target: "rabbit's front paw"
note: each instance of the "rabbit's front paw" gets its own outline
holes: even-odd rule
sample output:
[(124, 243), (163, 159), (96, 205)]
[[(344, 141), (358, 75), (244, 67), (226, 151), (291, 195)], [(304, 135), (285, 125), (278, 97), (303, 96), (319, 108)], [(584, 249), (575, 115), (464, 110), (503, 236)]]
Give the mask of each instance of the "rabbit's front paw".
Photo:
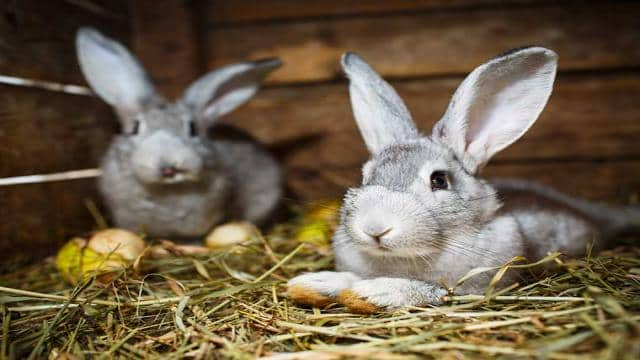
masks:
[(322, 271), (323, 272), (306, 273), (289, 280), (287, 294), (289, 298), (298, 303), (318, 307), (326, 306), (332, 302), (345, 289), (349, 288), (354, 283), (360, 279), (357, 275), (349, 272), (344, 272)]
[(376, 279), (363, 280), (356, 282), (352, 288), (344, 290), (340, 293), (339, 302), (345, 305), (353, 312), (358, 313), (373, 313), (385, 310), (391, 310), (408, 306), (419, 306), (440, 304), (447, 291), (441, 287), (432, 285), (421, 281), (398, 278), (374, 278)]

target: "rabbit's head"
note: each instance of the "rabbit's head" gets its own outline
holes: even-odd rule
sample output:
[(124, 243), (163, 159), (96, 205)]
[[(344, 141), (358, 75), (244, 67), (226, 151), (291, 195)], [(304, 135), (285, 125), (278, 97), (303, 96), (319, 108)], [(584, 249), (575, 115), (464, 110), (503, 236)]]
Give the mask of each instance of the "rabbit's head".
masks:
[(350, 94), (353, 111), (359, 129), (372, 156), (364, 166), (362, 186), (348, 190), (342, 212), (342, 222), (348, 235), (348, 241), (374, 254), (400, 256), (429, 256), (447, 247), (456, 246), (455, 239), (463, 234), (472, 234), (491, 219), (501, 205), (493, 187), (475, 176), (492, 156), (521, 137), (535, 121), (543, 109), (550, 95), (555, 76), (557, 57), (553, 51), (538, 46), (514, 50), (493, 59), (475, 69), (462, 83), (456, 91), (443, 117), (436, 123), (430, 137), (420, 135), (407, 108), (394, 89), (357, 55), (349, 52), (342, 57), (342, 66), (350, 82)]
[(138, 180), (146, 184), (172, 184), (198, 181), (202, 178), (203, 169), (216, 166), (217, 157), (212, 146), (206, 146), (208, 129), (221, 117), (247, 101), (256, 93), (264, 77), (271, 71), (280, 66), (280, 61), (276, 59), (232, 64), (206, 74), (187, 88), (180, 100), (170, 103), (157, 94), (151, 81), (137, 59), (121, 44), (90, 28), (82, 28), (77, 32), (76, 47), (81, 70), (94, 92), (107, 103), (114, 107), (121, 122), (122, 134), (116, 140), (121, 149), (126, 149), (129, 153), (120, 160), (126, 161)]

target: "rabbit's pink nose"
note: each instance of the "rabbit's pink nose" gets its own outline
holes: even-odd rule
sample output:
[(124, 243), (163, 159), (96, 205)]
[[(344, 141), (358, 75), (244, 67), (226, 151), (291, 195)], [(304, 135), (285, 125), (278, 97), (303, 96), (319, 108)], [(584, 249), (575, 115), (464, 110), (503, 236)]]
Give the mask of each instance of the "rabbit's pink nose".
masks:
[(366, 234), (372, 238), (377, 244), (380, 244), (383, 236), (389, 233), (392, 229), (393, 228), (389, 227), (382, 230), (374, 230), (370, 229), (364, 230), (365, 234)]
[(161, 175), (166, 178), (171, 178), (175, 176), (178, 172), (178, 170), (176, 167), (172, 166), (165, 166), (161, 168)]

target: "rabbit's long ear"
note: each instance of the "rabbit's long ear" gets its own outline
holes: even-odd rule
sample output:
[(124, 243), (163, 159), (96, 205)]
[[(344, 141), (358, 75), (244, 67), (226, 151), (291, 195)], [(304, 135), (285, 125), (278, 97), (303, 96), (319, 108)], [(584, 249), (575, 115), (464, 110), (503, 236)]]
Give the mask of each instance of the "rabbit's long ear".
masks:
[(534, 123), (546, 104), (552, 90), (557, 66), (557, 55), (551, 50), (540, 47), (530, 47), (514, 50), (496, 58), (476, 68), (462, 83), (456, 91), (443, 118), (433, 128), (432, 138), (448, 145), (461, 157), (471, 170), (475, 172), (487, 163), (492, 156), (520, 138)]
[(103, 100), (117, 109), (119, 113), (127, 115), (134, 114), (142, 110), (156, 99), (156, 94), (153, 86), (146, 73), (136, 58), (121, 44), (103, 35), (93, 28), (80, 28), (76, 36), (76, 48), (80, 66), (87, 81), (91, 87)]
[(217, 119), (235, 109), (249, 100), (258, 90), (265, 77), (272, 71), (281, 66), (281, 60), (274, 58), (250, 62), (245, 62), (228, 65), (208, 73), (188, 87), (183, 96), (182, 101), (194, 110), (201, 125), (205, 127), (212, 125)]
[(360, 131), (370, 152), (374, 155), (389, 145), (400, 143), (419, 137), (419, 135), (409, 111), (400, 97), (393, 88), (376, 73), (365, 61), (356, 54), (348, 52), (343, 55), (341, 61), (343, 69), (350, 81), (349, 89), (353, 113)]

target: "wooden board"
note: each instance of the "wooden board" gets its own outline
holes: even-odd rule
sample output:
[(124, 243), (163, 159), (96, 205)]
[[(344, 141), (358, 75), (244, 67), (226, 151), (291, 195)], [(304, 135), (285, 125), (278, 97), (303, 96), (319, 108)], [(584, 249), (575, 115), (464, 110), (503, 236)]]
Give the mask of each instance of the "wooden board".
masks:
[(110, 108), (94, 97), (76, 96), (31, 89), (0, 86), (0, 98), (4, 106), (1, 110), (2, 124), (0, 131), (0, 177), (18, 176), (96, 167), (113, 134), (119, 128)]
[[(640, 195), (640, 161), (636, 160), (603, 162), (583, 161), (507, 164), (491, 164), (483, 171), (483, 176), (487, 178), (505, 177), (526, 179), (538, 182), (573, 195), (613, 204), (625, 204), (633, 199), (637, 200)], [(298, 167), (289, 168), (288, 186), (290, 190), (301, 195), (297, 198), (288, 198), (287, 203), (303, 203), (314, 200), (340, 198), (348, 187), (358, 186), (361, 180), (360, 169), (352, 167), (342, 168), (325, 168), (321, 170)]]
[[(307, 199), (334, 195), (346, 186), (351, 185), (358, 174), (360, 166), (369, 156), (354, 122), (348, 97), (346, 84), (330, 85), (271, 88), (262, 90), (253, 101), (230, 116), (225, 122), (238, 126), (251, 133), (277, 151), (289, 170), (289, 183), (296, 193)], [(603, 76), (565, 75), (558, 80), (551, 100), (540, 119), (522, 139), (495, 158), (497, 162), (532, 161), (536, 162), (577, 159), (608, 158), (639, 158), (640, 151), (640, 113), (636, 110), (640, 96), (640, 73)], [(427, 134), (434, 122), (440, 117), (460, 79), (440, 79), (397, 82), (393, 83), (407, 103), (422, 131)]]
[(85, 84), (77, 64), (74, 39), (76, 30), (81, 26), (93, 26), (104, 31), (114, 38), (125, 39), (128, 33), (128, 25), (126, 4), (124, 0), (102, 2), (88, 6), (88, 2), (80, 1), (76, 2), (60, 0), (39, 1), (35, 0), (3, 1), (0, 5), (3, 15), (0, 21), (0, 39), (1, 43), (0, 66), (0, 74), (54, 81)]
[[(101, 156), (118, 126), (110, 109), (97, 98), (50, 92), (41, 90), (0, 85), (0, 177), (16, 176), (72, 170), (97, 166)], [(75, 56), (74, 39), (77, 28), (84, 25), (94, 26), (112, 36), (126, 40), (128, 35), (127, 10), (124, 1), (99, 2), (39, 1), (4, 1), (0, 6), (4, 16), (0, 18), (0, 36), (2, 43), (2, 54), (0, 58), (0, 74), (71, 83), (85, 84)], [(91, 230), (93, 222), (83, 203), (87, 197), (98, 201), (93, 179), (60, 183), (4, 187), (0, 188), (0, 269), (8, 258), (25, 257), (34, 260), (55, 251), (67, 236)]]
[(487, 167), (483, 172), (483, 176), (488, 178), (505, 177), (512, 177), (530, 179), (573, 195), (595, 200), (599, 200), (610, 203), (619, 203), (624, 204), (630, 201), (637, 201), (640, 194), (640, 160), (624, 160), (618, 161), (614, 160), (596, 161), (582, 160), (580, 161), (568, 161), (533, 163), (494, 164)]
[(181, 95), (186, 86), (201, 73), (201, 64), (198, 58), (199, 52), (196, 34), (196, 26), (192, 3), (179, 0), (164, 0), (159, 7), (156, 0), (137, 0), (130, 2), (133, 27), (132, 49), (150, 74), (161, 94), (173, 99)]
[(85, 234), (95, 228), (94, 221), (85, 204), (86, 199), (99, 204), (95, 182), (91, 179), (74, 181), (32, 185), (24, 185), (13, 187), (0, 187), (0, 216), (2, 220), (0, 227), (0, 273), (13, 263), (19, 261), (32, 262), (38, 259), (55, 254), (62, 244), (71, 237)]
[(304, 1), (296, 0), (272, 0), (268, 1), (254, 0), (208, 0), (203, 2), (202, 11), (208, 21), (213, 22), (219, 26), (240, 23), (294, 19), (314, 17), (340, 16), (387, 13), (455, 8), (471, 6), (532, 2), (525, 0), (397, 0), (392, 1), (384, 0), (308, 0)]
[(235, 61), (273, 56), (281, 57), (286, 64), (269, 78), (270, 83), (286, 83), (324, 81), (340, 78), (339, 59), (342, 53), (348, 50), (359, 52), (385, 76), (401, 78), (447, 74), (464, 74), (483, 62), (508, 49), (531, 44), (546, 46), (560, 53), (560, 69), (567, 70), (600, 69), (640, 66), (640, 2), (602, 2), (585, 6), (581, 2), (560, 5), (532, 7), (473, 8), (462, 11), (450, 11), (395, 15), (260, 24), (235, 27), (215, 27), (215, 21), (209, 21), (204, 46), (208, 67), (212, 68)]
[[(636, 73), (606, 75), (564, 75), (559, 77), (550, 101), (539, 120), (523, 138), (498, 156), (500, 160), (531, 159), (640, 157), (640, 113), (637, 106), (640, 101), (640, 74)], [(293, 149), (287, 148), (289, 162), (297, 164), (309, 163), (318, 168), (329, 166), (345, 167), (360, 164), (368, 155), (353, 119), (346, 83), (330, 85), (270, 88), (261, 90), (253, 101), (227, 117), (226, 122), (241, 127), (268, 144), (291, 143), (311, 137), (315, 139)], [(460, 82), (461, 78), (405, 81), (392, 83), (406, 102), (421, 131), (428, 134), (432, 126), (444, 111), (454, 90)]]

